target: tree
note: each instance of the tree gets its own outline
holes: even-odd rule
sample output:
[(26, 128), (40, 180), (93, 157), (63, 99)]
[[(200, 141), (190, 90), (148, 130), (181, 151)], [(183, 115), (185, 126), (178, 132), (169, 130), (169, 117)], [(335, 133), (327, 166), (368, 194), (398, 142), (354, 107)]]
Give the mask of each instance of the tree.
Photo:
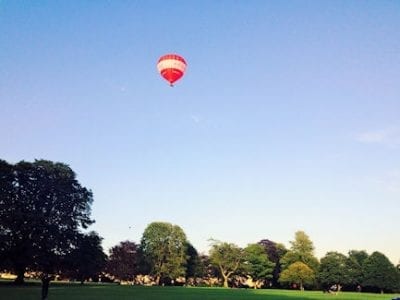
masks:
[(63, 261), (77, 243), (80, 229), (85, 229), (94, 222), (90, 217), (90, 207), (93, 201), (92, 192), (81, 186), (71, 168), (63, 163), (56, 163), (44, 160), (37, 160), (32, 163), (22, 161), (14, 165), (1, 161), (0, 190), (0, 219), (1, 239), (6, 242), (1, 246), (1, 250), (11, 263), (18, 276), (16, 281), (22, 283), (25, 269), (30, 268), (42, 273), (42, 300), (47, 298), (48, 285), (53, 275), (63, 267)]
[[(11, 261), (11, 250), (13, 247), (13, 241), (11, 238), (13, 234), (12, 230), (10, 227), (9, 222), (14, 210), (12, 209), (11, 205), (14, 201), (13, 197), (14, 189), (13, 183), (14, 181), (14, 175), (13, 166), (2, 160), (0, 160), (0, 267), (9, 270), (13, 269), (16, 273), (20, 273), (21, 275), (17, 277), (19, 281), (23, 280), (24, 267), (16, 268), (15, 265), (16, 260)], [(19, 272), (17, 272), (17, 269), (23, 269)], [(8, 221), (6, 224), (7, 216), (9, 217)], [(29, 260), (25, 263), (28, 264)]]
[(350, 289), (355, 290), (357, 289), (360, 290), (363, 282), (363, 267), (364, 262), (369, 256), (367, 252), (363, 250), (359, 251), (360, 250), (352, 250), (348, 252), (348, 257), (346, 261), (346, 269), (348, 281), (347, 284)]
[(269, 260), (274, 263), (274, 267), (272, 275), (272, 284), (275, 286), (279, 286), (279, 278), (282, 268), (281, 262), (280, 261), (285, 254), (286, 254), (287, 250), (283, 244), (277, 243), (267, 239), (263, 239), (258, 243), (264, 247), (266, 253)]
[(275, 264), (270, 261), (269, 260), (266, 254), (263, 246), (258, 244), (249, 244), (244, 250), (244, 268), (246, 275), (248, 275), (255, 281), (254, 288), (256, 289), (264, 280), (272, 278), (272, 274)]
[(136, 243), (129, 241), (122, 241), (117, 245), (111, 248), (109, 258), (107, 263), (106, 270), (108, 273), (121, 280), (127, 280), (125, 281), (133, 280), (134, 276), (139, 273), (139, 266), (140, 260), (138, 247)]
[(283, 269), (287, 268), (290, 265), (296, 262), (302, 262), (307, 265), (315, 272), (318, 270), (319, 263), (317, 259), (314, 254), (314, 246), (312, 242), (306, 233), (302, 231), (297, 231), (295, 234), (295, 240), (290, 242), (291, 246), (290, 250), (285, 254), (281, 260), (282, 265)]
[(355, 261), (358, 265), (362, 266), (365, 260), (369, 257), (368, 253), (364, 250), (350, 250), (348, 254), (348, 257)]
[(185, 277), (187, 282), (189, 278), (191, 278), (202, 277), (203, 273), (202, 263), (199, 255), (197, 251), (194, 247), (190, 242), (187, 242), (186, 247), (186, 254), (187, 258), (186, 267), (186, 272)]
[(326, 288), (336, 284), (337, 286), (341, 285), (348, 284), (349, 280), (347, 266), (347, 260), (348, 258), (344, 255), (340, 253), (336, 252), (329, 252), (322, 258), (321, 258), (318, 275), (317, 277), (320, 283)]
[(149, 267), (150, 273), (156, 277), (157, 284), (164, 282), (173, 280), (180, 276), (185, 276), (185, 265), (187, 260), (186, 251), (187, 242), (185, 233), (183, 231), (179, 226), (164, 222), (153, 222), (147, 226), (142, 237), (140, 246), (144, 256), (145, 261)]
[(313, 283), (315, 279), (315, 273), (309, 266), (302, 262), (298, 261), (288, 266), (285, 270), (281, 272), (280, 281), (280, 282), (285, 283), (290, 283), (295, 284), (299, 286), (300, 290), (304, 290), (304, 285), (309, 284), (313, 284)]
[(214, 241), (211, 247), (210, 252), (210, 259), (211, 263), (217, 267), (223, 279), (223, 286), (228, 288), (228, 279), (236, 272), (243, 262), (244, 260), (243, 250), (239, 247), (234, 244), (225, 242)]
[(199, 277), (206, 279), (210, 282), (210, 279), (213, 278), (218, 277), (220, 272), (219, 273), (219, 268), (212, 264), (212, 263), (209, 256), (204, 254), (200, 254), (202, 255), (199, 255), (200, 262), (199, 269)]
[(97, 233), (92, 231), (87, 234), (81, 234), (77, 240), (77, 244), (70, 254), (66, 257), (67, 265), (65, 268), (67, 269), (66, 275), (70, 278), (74, 278), (78, 280), (83, 284), (85, 280), (92, 279), (96, 281), (105, 266), (107, 257), (105, 254), (101, 245), (102, 239)]
[(400, 288), (400, 276), (398, 271), (385, 255), (379, 252), (374, 252), (364, 261), (363, 266), (363, 285), (370, 288), (379, 290), (382, 294), (385, 291), (394, 291)]

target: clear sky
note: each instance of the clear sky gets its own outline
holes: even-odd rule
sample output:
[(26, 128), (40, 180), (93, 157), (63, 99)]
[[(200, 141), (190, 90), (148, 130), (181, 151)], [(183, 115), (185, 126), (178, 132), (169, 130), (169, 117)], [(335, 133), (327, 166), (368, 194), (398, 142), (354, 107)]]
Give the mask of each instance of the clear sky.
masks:
[[(13, 163), (23, 160), (46, 159), (68, 163), (78, 175), (79, 181), (94, 192), (93, 215), (97, 223), (91, 227), (103, 236), (105, 249), (127, 239), (139, 242), (144, 229), (151, 221), (167, 221), (181, 226), (198, 251), (207, 251), (210, 237), (242, 246), (266, 238), (289, 245), (296, 230), (304, 230), (314, 243), (318, 258), (331, 250), (347, 253), (351, 249), (383, 252), (396, 264), (400, 257), (400, 1), (138, 1), (0, 1), (0, 158)], [(188, 62), (187, 75), (172, 88), (157, 73), (156, 64), (159, 57), (170, 52), (182, 54)]]

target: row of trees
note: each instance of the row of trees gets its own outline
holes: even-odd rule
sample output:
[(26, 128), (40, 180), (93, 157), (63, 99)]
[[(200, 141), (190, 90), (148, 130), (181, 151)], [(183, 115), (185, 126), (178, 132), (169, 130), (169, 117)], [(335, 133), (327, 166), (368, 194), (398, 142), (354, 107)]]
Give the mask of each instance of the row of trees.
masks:
[(243, 249), (232, 243), (212, 241), (209, 255), (200, 255), (187, 239), (185, 233), (179, 226), (161, 222), (155, 222), (148, 225), (139, 244), (127, 241), (122, 242), (111, 249), (108, 258), (101, 245), (102, 239), (96, 232), (87, 232), (88, 227), (95, 222), (90, 216), (93, 199), (92, 192), (81, 185), (70, 167), (64, 164), (43, 160), (13, 164), (0, 160), (0, 268), (11, 270), (17, 274), (16, 283), (23, 283), (25, 271), (35, 271), (43, 281), (43, 300), (47, 297), (48, 284), (55, 275), (77, 280), (98, 279), (100, 274), (108, 273), (122, 280), (132, 280), (135, 275), (148, 274), (154, 277), (157, 284), (169, 284), (179, 277), (185, 277), (187, 282), (200, 278), (220, 277), (224, 286), (233, 285), (239, 286), (250, 283), (257, 288), (263, 284), (276, 287), (289, 287), (295, 284), (300, 288), (307, 287), (328, 286), (334, 284), (353, 290), (358, 286), (379, 290), (399, 290), (399, 272), (382, 253), (376, 252), (370, 255), (363, 251), (350, 251), (348, 256), (332, 251), (319, 261), (314, 255), (314, 245), (304, 232), (298, 231), (288, 250), (281, 244), (266, 239), (248, 246)]
[[(148, 225), (139, 245), (129, 241), (123, 242), (111, 249), (108, 264), (107, 272), (123, 280), (131, 280), (138, 274), (149, 274), (155, 276), (157, 284), (169, 283), (174, 279), (181, 276), (185, 277), (187, 283), (189, 278), (203, 278), (220, 277), (224, 287), (233, 286), (250, 285), (255, 288), (263, 286), (272, 287), (320, 288), (328, 289), (332, 286), (349, 290), (388, 291), (396, 291), (400, 289), (400, 270), (394, 266), (384, 254), (375, 252), (370, 255), (364, 251), (351, 250), (347, 255), (336, 252), (329, 252), (319, 261), (314, 254), (314, 246), (307, 234), (302, 231), (296, 232), (294, 240), (290, 242), (290, 248), (286, 249), (284, 245), (266, 239), (256, 243), (250, 244), (243, 249), (232, 243), (213, 241), (208, 255), (199, 255), (194, 247), (188, 242), (182, 229), (175, 225), (159, 222), (155, 222)], [(130, 268), (125, 267), (131, 262)]]

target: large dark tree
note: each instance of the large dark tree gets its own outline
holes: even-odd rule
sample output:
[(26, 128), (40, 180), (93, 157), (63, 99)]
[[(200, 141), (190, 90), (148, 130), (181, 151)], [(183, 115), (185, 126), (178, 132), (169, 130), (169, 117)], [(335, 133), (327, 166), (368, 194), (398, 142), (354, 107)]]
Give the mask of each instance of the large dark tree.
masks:
[(375, 289), (382, 293), (385, 291), (395, 291), (400, 289), (400, 274), (396, 268), (389, 260), (385, 255), (379, 252), (374, 252), (364, 261), (363, 266), (363, 285), (369, 288)]
[[(13, 188), (14, 177), (13, 166), (2, 160), (0, 160), (0, 269), (5, 269), (9, 270), (12, 269), (17, 273), (17, 269), (21, 269), (20, 274), (21, 274), (18, 279), (19, 281), (23, 280), (24, 268), (18, 268), (12, 263), (11, 259), (12, 239), (11, 240), (12, 230), (7, 223), (6, 225), (7, 215), (10, 217), (13, 211), (10, 206), (13, 201), (13, 197), (14, 187)], [(22, 244), (22, 241), (19, 243)]]
[(97, 233), (92, 231), (87, 234), (82, 234), (78, 237), (77, 242), (73, 249), (66, 259), (66, 265), (64, 269), (68, 270), (65, 273), (69, 278), (79, 280), (83, 284), (85, 280), (93, 279), (91, 280), (95, 281), (98, 279), (105, 266), (107, 258), (101, 245), (102, 239)]
[(33, 163), (22, 161), (14, 165), (0, 161), (0, 235), (3, 242), (1, 249), (2, 255), (8, 258), (18, 276), (16, 282), (23, 282), (24, 272), (29, 268), (42, 273), (43, 289), (43, 299), (47, 298), (47, 288), (52, 275), (59, 271), (63, 267), (63, 262), (73, 249), (73, 245), (77, 244), (80, 228), (86, 228), (94, 222), (90, 217), (90, 207), (93, 200), (92, 192), (81, 186), (71, 168), (63, 163), (56, 163), (44, 160), (37, 160)]
[(347, 262), (348, 258), (344, 255), (340, 253), (336, 252), (328, 252), (320, 261), (319, 271), (317, 277), (317, 278), (320, 283), (324, 288), (328, 288), (334, 284), (342, 286), (349, 283), (350, 278), (349, 277), (349, 273), (347, 269)]
[(369, 256), (367, 252), (363, 250), (352, 250), (348, 252), (348, 257), (346, 261), (346, 271), (348, 280), (347, 284), (347, 288), (352, 290), (356, 290), (361, 291), (363, 282), (363, 266), (364, 262)]
[(134, 279), (135, 275), (139, 273), (139, 267), (140, 261), (138, 245), (136, 243), (129, 241), (123, 241), (118, 244), (110, 249), (110, 253), (109, 258), (106, 269), (107, 272), (120, 280), (125, 280), (129, 281)]
[(198, 277), (202, 277), (203, 275), (203, 269), (201, 260), (199, 255), (197, 251), (194, 247), (190, 242), (187, 242), (186, 249), (187, 262), (186, 263), (186, 272), (185, 276), (187, 282), (189, 278), (193, 278), (194, 279)]

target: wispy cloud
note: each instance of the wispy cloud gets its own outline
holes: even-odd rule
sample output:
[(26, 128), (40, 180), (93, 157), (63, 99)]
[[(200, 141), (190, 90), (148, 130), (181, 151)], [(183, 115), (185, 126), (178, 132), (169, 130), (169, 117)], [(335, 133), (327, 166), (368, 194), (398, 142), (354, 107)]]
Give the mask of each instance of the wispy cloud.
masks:
[(201, 121), (201, 117), (200, 117), (196, 115), (191, 115), (191, 117), (192, 121), (196, 123), (200, 123)]
[(400, 127), (391, 127), (383, 129), (370, 131), (369, 131), (361, 133), (356, 136), (356, 139), (358, 142), (372, 144), (382, 144), (387, 146), (396, 147), (400, 146)]

